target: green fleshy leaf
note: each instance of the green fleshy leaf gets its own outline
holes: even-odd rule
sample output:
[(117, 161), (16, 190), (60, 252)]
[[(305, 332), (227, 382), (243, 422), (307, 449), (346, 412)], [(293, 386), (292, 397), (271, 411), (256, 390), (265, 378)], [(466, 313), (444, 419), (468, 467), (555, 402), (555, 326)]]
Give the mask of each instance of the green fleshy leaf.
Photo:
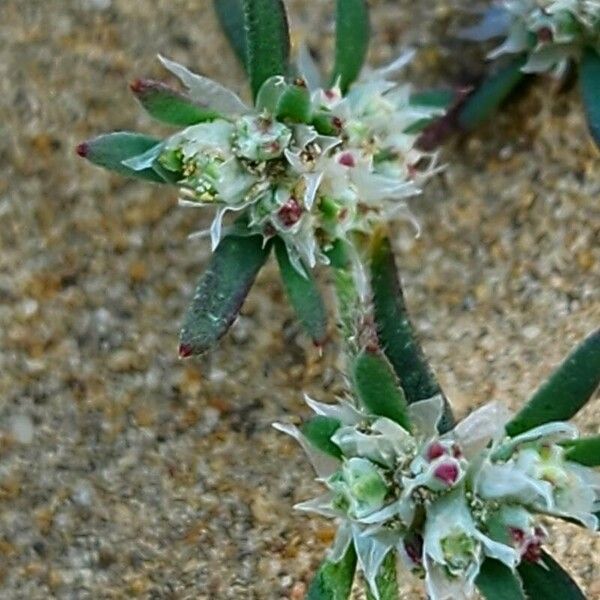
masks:
[(456, 94), (453, 90), (447, 89), (439, 89), (435, 90), (429, 90), (413, 93), (410, 97), (409, 101), (412, 106), (432, 108), (446, 109), (456, 100)]
[(229, 42), (237, 57), (245, 68), (248, 70), (247, 61), (247, 43), (244, 18), (243, 4), (243, 0), (213, 0), (214, 8), (221, 26)]
[(265, 110), (272, 115), (276, 115), (279, 102), (280, 99), (289, 87), (283, 76), (273, 76), (266, 80), (261, 87), (257, 95), (255, 104), (258, 111), (261, 112)]
[(303, 85), (290, 85), (281, 96), (278, 102), (277, 111), (277, 117), (282, 120), (288, 119), (293, 122), (298, 123), (310, 123), (312, 114), (311, 100), (309, 90)]
[(334, 418), (321, 415), (316, 415), (304, 423), (300, 428), (302, 433), (314, 447), (331, 456), (341, 459), (342, 453), (339, 447), (331, 441), (331, 438), (341, 425), (340, 421)]
[[(389, 239), (385, 236), (377, 234), (372, 237), (370, 252), (370, 260), (371, 282), (376, 326), (381, 345), (386, 356), (392, 365), (396, 374), (399, 378), (409, 404), (443, 393), (427, 361), (419, 344), (408, 314)], [(446, 410), (439, 427), (441, 432), (449, 431), (453, 424), (453, 417), (448, 403), (446, 403)]]
[(350, 544), (347, 551), (340, 561), (336, 563), (326, 560), (322, 562), (317, 573), (311, 582), (306, 596), (306, 600), (347, 600), (350, 596), (356, 568), (357, 559), (353, 544)]
[(355, 360), (353, 366), (353, 380), (356, 392), (361, 402), (371, 414), (389, 418), (404, 427), (407, 431), (411, 430), (406, 398), (394, 371), (384, 355), (376, 351), (367, 350), (361, 352)]
[(211, 257), (207, 269), (201, 277), (196, 289), (193, 300), (186, 314), (181, 332), (179, 353), (182, 358), (199, 354), (211, 348), (227, 331), (237, 316), (258, 272), (267, 260), (271, 246), (270, 242), (264, 245), (262, 236), (253, 235), (244, 237), (229, 235), (223, 238)]
[(565, 459), (576, 462), (586, 466), (593, 467), (600, 466), (600, 436), (593, 436), (595, 437), (582, 438), (575, 440), (570, 440), (566, 441), (561, 444), (566, 448), (565, 453)]
[(290, 46), (288, 24), (285, 8), (282, 0), (242, 0), (244, 13), (247, 44), (248, 66), (252, 91), (255, 98), (264, 82), (272, 76), (281, 75), (287, 75)]
[[(411, 95), (410, 100), (411, 105), (417, 107), (422, 107), (442, 109), (446, 110), (456, 101), (456, 94), (453, 90), (443, 89), (419, 92)], [(442, 115), (419, 119), (402, 131), (404, 133), (413, 135), (421, 132), (434, 121), (443, 117)]]
[(487, 557), (483, 563), (475, 582), (482, 596), (487, 600), (526, 600), (520, 579), (513, 571), (500, 561)]
[(213, 110), (200, 106), (193, 102), (189, 96), (178, 91), (161, 82), (150, 80), (137, 80), (131, 86), (131, 90), (145, 110), (154, 118), (164, 123), (180, 126), (187, 126), (217, 118), (220, 114)]
[(305, 269), (305, 276), (299, 273), (290, 262), (287, 249), (283, 241), (277, 237), (275, 241), (275, 251), (283, 283), (288, 297), (302, 325), (313, 340), (315, 344), (320, 345), (324, 342), (327, 330), (327, 315), (324, 303), (311, 269)]
[[(379, 600), (399, 600), (399, 591), (396, 566), (396, 557), (394, 551), (390, 551), (385, 558), (379, 571), (376, 577), (375, 582), (379, 596)], [(375, 600), (375, 597), (367, 587), (367, 600)]]
[(576, 583), (548, 553), (542, 551), (541, 563), (535, 563), (524, 561), (517, 567), (523, 583), (524, 590), (528, 598), (533, 599), (580, 600), (585, 600), (585, 596)]
[(569, 420), (586, 404), (600, 384), (600, 328), (582, 341), (554, 372), (550, 377), (534, 394), (525, 406), (506, 426), (506, 431), (512, 437), (548, 422)]
[(580, 68), (580, 82), (582, 98), (586, 113), (588, 125), (592, 136), (595, 140), (596, 144), (600, 146), (600, 55), (594, 48), (588, 48), (584, 50)]
[(164, 179), (152, 168), (148, 168), (137, 171), (124, 165), (123, 161), (145, 153), (152, 148), (160, 144), (161, 140), (141, 134), (128, 132), (114, 132), (95, 137), (77, 146), (77, 153), (82, 157), (97, 165), (125, 176), (133, 177), (159, 183), (165, 183)]
[(458, 117), (458, 124), (465, 129), (470, 130), (478, 126), (497, 110), (501, 104), (525, 76), (521, 69), (526, 61), (526, 57), (520, 55), (509, 64), (487, 78), (470, 96), (463, 105)]
[(331, 81), (333, 85), (339, 80), (340, 87), (343, 93), (356, 80), (362, 68), (368, 49), (370, 35), (369, 14), (366, 0), (336, 0), (336, 29), (335, 62)]

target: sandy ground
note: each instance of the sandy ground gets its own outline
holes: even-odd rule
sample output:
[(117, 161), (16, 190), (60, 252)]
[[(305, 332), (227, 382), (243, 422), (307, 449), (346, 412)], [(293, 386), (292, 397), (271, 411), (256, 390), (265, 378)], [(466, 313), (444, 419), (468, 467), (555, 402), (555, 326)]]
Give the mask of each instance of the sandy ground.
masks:
[[(342, 388), (333, 341), (320, 358), (296, 326), (272, 265), (261, 275), (231, 333), (209, 357), (179, 362), (176, 353), (179, 320), (210, 252), (205, 241), (187, 241), (187, 236), (210, 218), (176, 207), (176, 192), (125, 180), (90, 167), (73, 154), (75, 142), (112, 128), (166, 132), (147, 118), (128, 95), (127, 82), (140, 75), (163, 76), (155, 56), (159, 51), (246, 93), (240, 68), (217, 31), (208, 0), (1, 0), (0, 5), (0, 597), (7, 600), (49, 598), (298, 599), (333, 534), (331, 523), (293, 513), (291, 506), (319, 490), (300, 450), (269, 426), (274, 419), (306, 414), (300, 392), (328, 401)], [(599, 156), (588, 139), (575, 89), (557, 96), (551, 83), (541, 80), (507, 111), (469, 138), (448, 144), (441, 157), (449, 166), (413, 205), (424, 229), (417, 241), (409, 228), (399, 226), (396, 238), (409, 303), (430, 358), (459, 415), (493, 398), (518, 407), (578, 340), (600, 323), (600, 195)], [(482, 71), (481, 53), (453, 40), (448, 30), (468, 1), (373, 1), (374, 63), (393, 57), (407, 43), (421, 50), (410, 75), (421, 84), (461, 81)], [(554, 526), (552, 548), (592, 598), (600, 598), (599, 538), (568, 525)], [(295, 32), (325, 54), (331, 44), (330, 1), (289, 2)], [(600, 412), (597, 400), (577, 420), (587, 432), (599, 431)], [(409, 584), (403, 598), (421, 598)]]

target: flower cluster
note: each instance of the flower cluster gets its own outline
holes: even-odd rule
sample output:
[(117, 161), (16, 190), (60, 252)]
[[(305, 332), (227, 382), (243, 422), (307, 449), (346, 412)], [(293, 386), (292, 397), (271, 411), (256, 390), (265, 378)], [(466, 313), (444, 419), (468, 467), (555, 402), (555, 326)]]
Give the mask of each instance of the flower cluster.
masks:
[(262, 234), (265, 239), (277, 235), (285, 241), (291, 262), (299, 270), (327, 261), (324, 251), (333, 240), (346, 238), (350, 231), (368, 231), (374, 220), (388, 219), (393, 212), (406, 207), (404, 199), (419, 193), (421, 181), (435, 169), (435, 156), (422, 153), (415, 146), (419, 130), (427, 121), (440, 114), (440, 109), (413, 105), (409, 86), (399, 86), (388, 78), (407, 61), (404, 56), (388, 68), (373, 72), (368, 78), (353, 85), (345, 96), (338, 86), (321, 89), (310, 72), (291, 82), (279, 76), (267, 79), (258, 94), (255, 107), (249, 107), (232, 92), (164, 58), (162, 62), (188, 89), (192, 100), (206, 103), (207, 90), (218, 113), (212, 120), (188, 127), (144, 154), (125, 161), (128, 167), (138, 170), (157, 166), (181, 188), (181, 203), (190, 206), (214, 206), (217, 212), (210, 230), (213, 249), (220, 241), (224, 213), (231, 211), (245, 214), (248, 232)]
[(557, 76), (563, 75), (570, 59), (577, 59), (585, 45), (600, 50), (600, 2), (596, 0), (502, 0), (487, 13), (480, 24), (465, 31), (465, 36), (477, 40), (483, 40), (506, 34), (506, 40), (489, 54), (490, 59), (505, 54), (515, 54), (528, 53), (527, 60), (522, 70), (530, 73), (552, 72)]
[(577, 430), (569, 424), (558, 422), (543, 425), (513, 438), (506, 437), (505, 426), (512, 415), (499, 404), (488, 404), (473, 413), (448, 433), (438, 434), (437, 426), (443, 412), (443, 399), (438, 396), (412, 404), (409, 408), (411, 432), (387, 418), (367, 414), (348, 403), (329, 405), (306, 399), (309, 405), (321, 419), (326, 418), (337, 425), (329, 440), (339, 452), (326, 453), (315, 448), (301, 430), (293, 426), (280, 424), (274, 426), (293, 436), (306, 450), (319, 478), (329, 489), (324, 496), (297, 505), (298, 509), (338, 519), (341, 523), (329, 558), (335, 562), (342, 558), (350, 544), (354, 544), (359, 564), (374, 595), (378, 597), (375, 579), (386, 555), (393, 550), (408, 570), (425, 578), (429, 597), (433, 600), (456, 600), (470, 597), (483, 559), (491, 557), (514, 569), (522, 560), (537, 561), (546, 533), (538, 519), (538, 514), (551, 515), (576, 521), (594, 530), (599, 526), (595, 513), (600, 507), (600, 474), (589, 468), (566, 460), (562, 442), (577, 437)]

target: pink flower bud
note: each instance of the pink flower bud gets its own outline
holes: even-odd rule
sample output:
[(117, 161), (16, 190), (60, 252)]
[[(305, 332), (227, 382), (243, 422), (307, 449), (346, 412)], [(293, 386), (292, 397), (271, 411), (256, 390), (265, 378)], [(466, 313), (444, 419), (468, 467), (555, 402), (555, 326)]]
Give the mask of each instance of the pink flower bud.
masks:
[(296, 199), (292, 197), (279, 209), (278, 214), (281, 223), (286, 227), (291, 227), (300, 220), (303, 211)]
[(432, 442), (427, 449), (426, 453), (426, 457), (430, 462), (446, 454), (447, 454), (446, 448), (439, 442)]
[(342, 154), (341, 154), (338, 160), (338, 162), (344, 166), (349, 167), (354, 167), (356, 166), (356, 162), (354, 157), (350, 152), (346, 152)]
[(434, 469), (434, 476), (440, 480), (444, 483), (449, 486), (453, 485), (457, 481), (460, 474), (460, 470), (458, 465), (456, 463), (448, 461), (449, 462), (443, 462)]

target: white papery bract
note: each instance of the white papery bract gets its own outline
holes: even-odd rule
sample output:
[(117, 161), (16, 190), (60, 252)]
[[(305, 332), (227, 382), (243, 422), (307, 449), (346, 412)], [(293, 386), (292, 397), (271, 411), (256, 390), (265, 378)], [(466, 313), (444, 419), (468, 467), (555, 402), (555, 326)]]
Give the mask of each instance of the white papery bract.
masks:
[(294, 425), (275, 424), (276, 428), (295, 437), (308, 453), (319, 479), (328, 488), (324, 495), (297, 505), (297, 509), (336, 519), (341, 524), (328, 558), (335, 562), (341, 560), (350, 544), (354, 545), (360, 566), (374, 596), (379, 598), (375, 579), (387, 554), (393, 551), (406, 569), (424, 578), (430, 600), (453, 600), (470, 598), (482, 563), (488, 557), (498, 560), (513, 570), (523, 560), (536, 561), (540, 559), (540, 548), (547, 535), (539, 520), (540, 513), (577, 521), (593, 529), (597, 527), (596, 513), (600, 508), (600, 475), (592, 469), (566, 460), (562, 444), (577, 437), (577, 430), (567, 423), (549, 423), (512, 438), (506, 437), (505, 426), (512, 416), (501, 404), (491, 403), (475, 411), (450, 431), (440, 436), (437, 429), (443, 409), (443, 398), (435, 397), (409, 405), (410, 432), (390, 419), (367, 413), (348, 401), (333, 406), (306, 399), (315, 414), (335, 421), (337, 428), (329, 439), (339, 450), (340, 458), (321, 451)]
[(347, 239), (352, 231), (369, 231), (377, 221), (391, 219), (397, 212), (407, 214), (405, 199), (420, 193), (422, 182), (436, 170), (435, 157), (415, 149), (419, 126), (443, 113), (443, 109), (413, 105), (408, 85), (399, 85), (384, 78), (385, 72), (374, 72), (369, 79), (356, 83), (343, 98), (337, 86), (330, 89), (315, 87), (315, 76), (307, 76), (293, 84), (306, 102), (302, 123), (278, 116), (278, 102), (290, 87), (283, 77), (274, 77), (266, 81), (258, 95), (256, 108), (246, 106), (233, 92), (166, 59), (160, 60), (187, 88), (192, 100), (215, 110), (221, 116), (211, 121), (191, 126), (167, 139), (160, 147), (126, 162), (130, 168), (143, 169), (156, 164), (170, 174), (180, 188), (182, 203), (188, 206), (214, 206), (216, 213), (210, 232), (213, 250), (221, 238), (223, 217), (228, 212), (245, 212), (248, 233), (264, 235), (265, 240), (277, 234), (285, 241), (291, 263), (301, 272), (319, 262), (328, 263), (325, 252), (335, 239)]
[(502, 55), (527, 53), (527, 60), (521, 70), (533, 73), (550, 72), (560, 77), (565, 71), (569, 61), (578, 59), (583, 48), (588, 46), (600, 51), (600, 0), (499, 0), (485, 15), (479, 24), (463, 31), (463, 37), (479, 41), (506, 35), (506, 39), (488, 55), (492, 59)]

